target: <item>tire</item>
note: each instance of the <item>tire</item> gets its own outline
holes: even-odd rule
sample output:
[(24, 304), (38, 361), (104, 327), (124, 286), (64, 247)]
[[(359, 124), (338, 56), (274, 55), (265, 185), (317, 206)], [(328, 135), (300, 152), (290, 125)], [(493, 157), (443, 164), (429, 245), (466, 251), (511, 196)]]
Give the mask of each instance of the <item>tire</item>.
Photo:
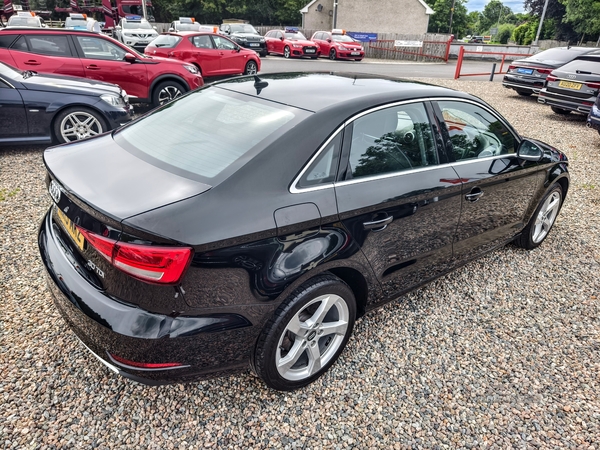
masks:
[(551, 106), (552, 111), (557, 114), (562, 115), (567, 115), (571, 113), (569, 112), (571, 111), (567, 110), (553, 106)]
[(254, 370), (270, 388), (282, 391), (289, 391), (306, 386), (324, 374), (337, 359), (343, 350), (352, 332), (356, 315), (356, 303), (353, 291), (341, 280), (332, 274), (326, 273), (313, 278), (296, 289), (279, 307), (264, 328), (259, 337), (252, 362)]
[(184, 94), (187, 90), (178, 82), (170, 80), (159, 83), (153, 91), (152, 101), (153, 107), (156, 107), (167, 103)]
[(329, 53), (329, 59), (331, 60), (335, 60), (337, 59), (337, 55), (336, 50), (332, 48)]
[(261, 57), (265, 57), (268, 56), (268, 52), (266, 51), (262, 52), (260, 54)]
[(61, 143), (72, 142), (101, 134), (108, 130), (104, 117), (96, 111), (85, 107), (72, 107), (59, 112), (55, 118), (53, 124), (53, 133), (55, 140)]
[(251, 60), (246, 63), (246, 64), (244, 72), (244, 75), (254, 75), (258, 73), (258, 67), (256, 62), (252, 60)]
[(291, 55), (290, 49), (289, 46), (286, 46), (285, 45), (283, 54), (284, 58), (289, 59)]
[(563, 194), (562, 187), (558, 184), (554, 184), (547, 194), (542, 199), (531, 219), (519, 237), (515, 240), (515, 244), (519, 247), (529, 250), (536, 248), (543, 242), (549, 233), (561, 208), (563, 200)]
[(316, 60), (318, 57), (319, 56), (311, 56), (311, 59)]
[(532, 93), (527, 91), (518, 90), (515, 92), (521, 96), (528, 97), (532, 95)]

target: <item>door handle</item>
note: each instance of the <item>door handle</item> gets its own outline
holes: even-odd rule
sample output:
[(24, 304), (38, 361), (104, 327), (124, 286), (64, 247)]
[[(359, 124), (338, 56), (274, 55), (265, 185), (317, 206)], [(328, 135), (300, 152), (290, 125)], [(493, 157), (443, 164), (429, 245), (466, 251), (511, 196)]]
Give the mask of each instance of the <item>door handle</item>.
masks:
[(85, 67), (87, 68), (85, 69), (94, 70), (101, 70), (101, 68), (99, 66), (95, 65), (90, 65)]
[(365, 230), (382, 231), (393, 221), (393, 216), (389, 216), (381, 220), (366, 222), (362, 223)]
[(34, 66), (41, 65), (41, 63), (35, 60), (29, 60), (23, 63), (26, 65), (30, 65)]
[(478, 201), (484, 194), (484, 192), (479, 188), (473, 188), (470, 193), (465, 195), (465, 198), (467, 201), (474, 202)]

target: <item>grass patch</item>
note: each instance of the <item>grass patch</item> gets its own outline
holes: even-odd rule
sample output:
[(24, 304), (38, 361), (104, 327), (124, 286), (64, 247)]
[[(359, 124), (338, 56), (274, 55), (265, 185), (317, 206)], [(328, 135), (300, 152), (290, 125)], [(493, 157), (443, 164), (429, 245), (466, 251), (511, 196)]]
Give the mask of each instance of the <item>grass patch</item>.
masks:
[(0, 189), (0, 201), (5, 201), (9, 198), (14, 197), (20, 190), (20, 188), (16, 188), (10, 191), (6, 189)]

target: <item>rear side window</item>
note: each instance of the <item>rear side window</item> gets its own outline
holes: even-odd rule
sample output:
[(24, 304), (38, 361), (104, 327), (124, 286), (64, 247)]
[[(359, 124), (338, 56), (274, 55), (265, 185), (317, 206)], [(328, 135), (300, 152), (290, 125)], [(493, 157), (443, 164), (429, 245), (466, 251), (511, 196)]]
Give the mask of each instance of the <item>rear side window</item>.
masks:
[(71, 56), (71, 52), (69, 46), (67, 36), (61, 35), (29, 35), (27, 39), (29, 46), (30, 52), (44, 55), (55, 56)]
[(262, 150), (268, 139), (275, 139), (309, 113), (290, 107), (217, 88), (207, 88), (189, 94), (185, 97), (166, 106), (117, 132), (115, 138), (117, 143), (141, 158), (162, 168), (189, 178), (198, 178), (213, 185), (219, 181), (212, 180), (223, 173), (222, 177), (226, 177), (250, 159), (254, 153)]
[(194, 46), (198, 48), (211, 49), (213, 49), (213, 43), (209, 35), (201, 35), (197, 36), (194, 36), (190, 38), (191, 41)]
[(1, 35), (0, 33), (0, 48), (8, 48), (15, 40), (18, 36), (19, 35), (7, 34), (2, 33)]
[(182, 38), (178, 36), (170, 35), (161, 35), (152, 41), (152, 45), (156, 47), (165, 48), (173, 48), (178, 45)]
[(338, 133), (334, 139), (328, 143), (326, 147), (312, 163), (298, 182), (298, 187), (311, 187), (334, 182), (337, 171), (341, 144), (341, 133)]

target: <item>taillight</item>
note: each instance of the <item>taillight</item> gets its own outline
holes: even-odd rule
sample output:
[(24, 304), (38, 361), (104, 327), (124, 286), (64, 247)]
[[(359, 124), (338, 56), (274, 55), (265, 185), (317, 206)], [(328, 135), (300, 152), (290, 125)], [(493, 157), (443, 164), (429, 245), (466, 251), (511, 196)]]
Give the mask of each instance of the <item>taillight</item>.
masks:
[(600, 83), (594, 82), (585, 82), (586, 86), (592, 89), (600, 89)]
[(509, 65), (508, 70), (510, 71), (516, 69), (516, 66), (512, 65)]
[(537, 70), (539, 73), (544, 74), (549, 74), (551, 73), (553, 69), (546, 69), (536, 68), (538, 69), (534, 69)]
[(546, 79), (546, 81), (556, 81), (557, 79), (558, 78), (552, 75), (548, 75)]
[(79, 227), (77, 227), (89, 243), (94, 248), (115, 267), (131, 276), (146, 282), (161, 284), (177, 284), (191, 261), (192, 249), (188, 247), (169, 247), (144, 245), (121, 242), (106, 238)]
[(109, 353), (110, 357), (120, 364), (128, 366), (137, 368), (150, 369), (165, 369), (172, 368), (181, 367), (184, 365), (176, 362), (168, 363), (150, 363), (138, 362), (126, 359)]

